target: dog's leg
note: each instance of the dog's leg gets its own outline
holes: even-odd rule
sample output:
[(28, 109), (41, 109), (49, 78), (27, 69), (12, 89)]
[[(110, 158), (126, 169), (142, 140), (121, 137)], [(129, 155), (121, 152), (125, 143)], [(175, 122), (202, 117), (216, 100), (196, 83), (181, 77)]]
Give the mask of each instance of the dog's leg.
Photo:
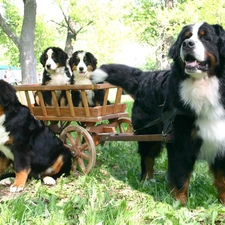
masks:
[(172, 144), (167, 144), (168, 158), (168, 175), (169, 187), (171, 191), (171, 195), (176, 199), (180, 201), (182, 205), (185, 205), (188, 200), (188, 190), (190, 179), (191, 174), (193, 170), (195, 162), (195, 155), (191, 156), (192, 149), (189, 145), (189, 152), (190, 154), (188, 158), (186, 155), (187, 149), (183, 150), (178, 144), (174, 146), (175, 140)]
[(19, 192), (23, 190), (25, 186), (30, 170), (21, 170), (21, 171), (14, 173), (16, 174), (15, 181), (13, 185), (11, 185), (10, 190), (10, 192)]
[(175, 184), (170, 183), (170, 188), (172, 197), (178, 200), (179, 200), (182, 205), (185, 205), (188, 200), (188, 189), (190, 181), (190, 175), (186, 180), (181, 188), (177, 188), (177, 185)]
[(151, 180), (149, 181), (153, 180), (154, 174), (154, 170), (155, 158), (160, 154), (162, 146), (160, 142), (138, 142), (138, 151), (141, 156), (141, 179), (142, 181), (146, 179)]
[(2, 154), (0, 154), (0, 174), (1, 174), (10, 166), (11, 160), (7, 158)]
[[(212, 172), (214, 176), (214, 184), (218, 191), (219, 196), (219, 200), (225, 205), (225, 171), (224, 167), (225, 163), (223, 159), (223, 161), (223, 163), (218, 163), (220, 162), (222, 161), (222, 160), (220, 160), (215, 164), (210, 167)], [(218, 168), (218, 166), (219, 165), (222, 167)]]

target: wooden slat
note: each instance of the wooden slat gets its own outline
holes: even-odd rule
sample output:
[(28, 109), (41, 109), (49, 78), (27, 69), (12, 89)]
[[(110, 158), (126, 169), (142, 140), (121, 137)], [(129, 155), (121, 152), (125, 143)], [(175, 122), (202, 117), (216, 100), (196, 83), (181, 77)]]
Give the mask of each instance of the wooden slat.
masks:
[(87, 117), (90, 117), (90, 113), (87, 99), (86, 92), (83, 90), (81, 90), (82, 103), (83, 103), (85, 111)]
[(23, 91), (19, 91), (18, 93), (17, 91), (17, 95), (19, 99), (19, 100), (23, 105), (27, 105), (27, 103), (25, 95)]
[(51, 91), (52, 98), (53, 104), (54, 108), (55, 106), (56, 116), (59, 116), (59, 118), (61, 114), (60, 111), (58, 103), (58, 98), (57, 100), (56, 92), (55, 91)]
[(71, 96), (70, 91), (67, 90), (66, 92), (66, 96), (67, 98), (68, 104), (70, 111), (72, 117), (75, 117), (75, 113), (73, 104)]
[[(103, 116), (93, 117), (80, 117), (76, 116), (75, 121), (85, 122), (103, 122), (101, 121), (112, 119), (121, 117), (125, 117), (129, 116), (128, 113), (119, 113), (117, 114), (111, 114)], [(70, 116), (59, 116), (61, 117), (51, 116), (35, 115), (35, 116), (37, 119), (47, 121), (45, 120), (52, 121), (74, 121), (74, 120), (75, 119)]]
[(123, 89), (122, 88), (118, 88), (117, 90), (116, 97), (114, 105), (114, 111), (112, 112), (117, 113), (118, 111), (118, 105), (121, 100), (121, 97)]
[(41, 91), (36, 92), (38, 93), (39, 102), (41, 106), (42, 114), (42, 115), (47, 116), (47, 114), (44, 101), (43, 96)]
[(38, 91), (55, 90), (97, 90), (109, 88), (115, 88), (117, 87), (110, 84), (106, 83), (103, 84), (87, 85), (80, 85), (76, 84), (72, 85), (37, 85), (39, 84), (31, 85), (20, 85), (14, 86), (17, 91), (26, 91), (24, 90), (31, 91)]
[(33, 109), (30, 98), (30, 95), (28, 91), (25, 91), (25, 94), (27, 102), (28, 107), (30, 110), (33, 115)]
[(103, 134), (99, 133), (98, 135), (102, 138), (99, 139), (102, 141), (148, 141), (146, 142), (153, 141), (165, 142), (169, 142), (173, 141), (173, 135), (171, 134), (167, 134), (167, 136), (165, 137), (161, 134), (153, 134), (139, 135), (135, 135), (131, 133), (126, 133), (116, 134), (118, 133)]
[(106, 115), (106, 109), (108, 98), (109, 93), (109, 89), (106, 89), (105, 92), (103, 104), (102, 111), (102, 115)]

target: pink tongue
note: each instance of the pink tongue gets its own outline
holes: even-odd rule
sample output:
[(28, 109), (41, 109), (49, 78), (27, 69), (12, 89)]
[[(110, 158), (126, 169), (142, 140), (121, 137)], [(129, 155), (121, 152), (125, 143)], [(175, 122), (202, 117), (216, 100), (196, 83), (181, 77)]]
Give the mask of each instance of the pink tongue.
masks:
[(188, 61), (185, 62), (187, 67), (188, 66), (194, 67), (198, 65), (197, 61), (187, 62)]

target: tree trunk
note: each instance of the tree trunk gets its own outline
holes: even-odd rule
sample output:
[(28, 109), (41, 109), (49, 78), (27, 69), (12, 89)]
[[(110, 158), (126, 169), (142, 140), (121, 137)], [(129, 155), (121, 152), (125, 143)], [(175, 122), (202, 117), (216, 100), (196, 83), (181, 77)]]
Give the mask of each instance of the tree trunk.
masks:
[(36, 64), (36, 60), (34, 52), (35, 29), (36, 19), (36, 10), (37, 6), (36, 4), (36, 0), (24, 0), (24, 13), (22, 29), (19, 43), (20, 59), (21, 68), (22, 74), (22, 83), (25, 84), (33, 83), (37, 83)]
[(20, 37), (17, 36), (8, 25), (6, 21), (2, 16), (0, 12), (0, 25), (3, 30), (6, 34), (14, 43), (18, 48), (20, 53), (20, 63), (22, 75), (22, 83), (25, 84), (33, 83), (37, 83), (36, 66), (36, 60), (34, 52), (35, 29), (36, 19), (36, 10), (37, 6), (36, 4), (36, 0), (23, 0), (24, 4), (24, 12), (23, 23)]
[(171, 9), (174, 7), (174, 0), (165, 0), (165, 7)]
[(66, 20), (66, 17), (64, 17), (66, 21), (67, 27), (67, 34), (65, 46), (65, 52), (69, 55), (67, 56), (71, 57), (73, 53), (73, 42), (77, 41), (76, 40), (76, 35), (77, 35), (75, 27), (75, 22), (70, 19), (70, 18), (69, 16)]

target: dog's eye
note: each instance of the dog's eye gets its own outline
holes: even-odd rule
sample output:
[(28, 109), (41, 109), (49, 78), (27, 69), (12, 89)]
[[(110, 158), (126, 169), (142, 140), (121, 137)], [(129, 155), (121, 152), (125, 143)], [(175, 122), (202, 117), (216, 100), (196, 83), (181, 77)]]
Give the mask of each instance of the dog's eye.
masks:
[(210, 39), (208, 36), (204, 36), (203, 35), (202, 40), (206, 42), (211, 40)]

